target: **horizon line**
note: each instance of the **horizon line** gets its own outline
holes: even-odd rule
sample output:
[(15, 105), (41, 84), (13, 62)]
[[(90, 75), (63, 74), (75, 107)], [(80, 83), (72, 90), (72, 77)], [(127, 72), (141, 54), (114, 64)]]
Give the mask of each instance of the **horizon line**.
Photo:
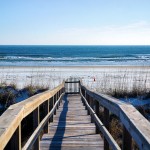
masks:
[(0, 46), (150, 46), (150, 45), (146, 44), (147, 45), (141, 44), (140, 45), (138, 44), (139, 45), (134, 44), (130, 45), (132, 44), (127, 45), (129, 44), (124, 45), (126, 44), (113, 44), (115, 45), (111, 44), (110, 45), (96, 44), (0, 44)]

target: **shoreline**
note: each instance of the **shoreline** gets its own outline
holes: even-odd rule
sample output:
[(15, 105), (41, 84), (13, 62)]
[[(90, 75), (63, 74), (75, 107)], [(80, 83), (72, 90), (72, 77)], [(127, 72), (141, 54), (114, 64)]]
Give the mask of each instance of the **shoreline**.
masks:
[(134, 65), (136, 66), (126, 65), (120, 65), (116, 66), (112, 65), (102, 65), (98, 66), (94, 65), (95, 66), (0, 66), (0, 70), (2, 68), (150, 68), (150, 64), (149, 66), (138, 66)]

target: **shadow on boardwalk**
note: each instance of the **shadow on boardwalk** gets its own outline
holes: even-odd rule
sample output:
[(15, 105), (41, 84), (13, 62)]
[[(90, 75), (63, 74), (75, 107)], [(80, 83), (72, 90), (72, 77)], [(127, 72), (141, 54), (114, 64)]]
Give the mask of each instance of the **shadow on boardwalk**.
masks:
[[(57, 128), (53, 138), (52, 137), (51, 143), (49, 148), (50, 150), (54, 148), (55, 145), (57, 148), (57, 149), (61, 149), (61, 147), (63, 140), (64, 135), (66, 126), (66, 118), (68, 110), (68, 103), (67, 96), (68, 98), (67, 94), (65, 94), (63, 100), (64, 102), (63, 109), (60, 115), (58, 122)], [(58, 141), (60, 142), (57, 142)]]

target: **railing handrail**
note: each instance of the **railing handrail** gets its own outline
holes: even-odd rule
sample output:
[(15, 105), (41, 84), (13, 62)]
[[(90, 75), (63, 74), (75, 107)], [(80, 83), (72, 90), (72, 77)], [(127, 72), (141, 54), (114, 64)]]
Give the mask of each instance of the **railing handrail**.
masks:
[(19, 125), (20, 125), (22, 120), (28, 115), (41, 105), (43, 103), (47, 100), (54, 96), (56, 93), (64, 87), (64, 82), (52, 90), (49, 90), (31, 97), (27, 99), (26, 100), (16, 104), (10, 106), (0, 117), (0, 149), (4, 149), (7, 144), (16, 130)]
[(150, 122), (141, 115), (140, 112), (137, 111), (136, 108), (129, 104), (122, 102), (117, 99), (107, 95), (98, 93), (94, 91), (89, 90), (89, 89), (82, 85), (81, 84), (81, 89), (84, 89), (88, 95), (89, 95), (95, 100), (99, 102), (100, 104), (101, 105), (106, 108), (111, 112), (120, 118), (121, 121), (127, 130), (128, 130), (132, 137), (138, 145), (140, 149), (142, 149), (146, 150), (150, 149)]

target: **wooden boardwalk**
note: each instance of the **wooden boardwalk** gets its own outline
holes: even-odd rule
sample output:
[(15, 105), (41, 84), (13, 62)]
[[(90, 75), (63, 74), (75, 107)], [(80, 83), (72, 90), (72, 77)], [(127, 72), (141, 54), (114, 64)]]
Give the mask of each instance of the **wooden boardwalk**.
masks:
[[(111, 149), (118, 150), (132, 150), (133, 140), (134, 140), (138, 147), (138, 149), (145, 150), (150, 150), (150, 123), (130, 104), (122, 102), (108, 95), (103, 94), (92, 91), (83, 85), (81, 81), (77, 79), (70, 78), (52, 90), (46, 91), (40, 94), (35, 95), (22, 102), (12, 105), (6, 110), (0, 118), (0, 150), (46, 150), (61, 150), (59, 149), (68, 150), (98, 150), (103, 149), (107, 150)], [(120, 147), (112, 136), (109, 129), (114, 130), (116, 129), (112, 126), (111, 127), (109, 120), (112, 114), (119, 118), (122, 125), (122, 147)], [(27, 128), (32, 126), (33, 130), (32, 134), (24, 144), (24, 137), (22, 132), (25, 124)], [(100, 120), (100, 106), (103, 110)], [(95, 134), (99, 132), (103, 135), (103, 140), (98, 133)], [(33, 123), (27, 123), (32, 120), (30, 119), (33, 118)], [(40, 142), (41, 133), (43, 133), (42, 138)], [(90, 122), (92, 117), (92, 123)], [(61, 100), (62, 102), (60, 106)], [(69, 94), (66, 93), (73, 93)]]
[(87, 111), (81, 100), (81, 96), (78, 94), (72, 95), (66, 94), (63, 99), (61, 104), (54, 118), (53, 122), (49, 124), (49, 133), (43, 135), (43, 136), (40, 142), (40, 149), (43, 150), (60, 150), (58, 149), (67, 150), (100, 150), (104, 149), (104, 143), (102, 138), (101, 138), (99, 134), (96, 134), (96, 127), (94, 123), (91, 123), (91, 116), (87, 115)]

